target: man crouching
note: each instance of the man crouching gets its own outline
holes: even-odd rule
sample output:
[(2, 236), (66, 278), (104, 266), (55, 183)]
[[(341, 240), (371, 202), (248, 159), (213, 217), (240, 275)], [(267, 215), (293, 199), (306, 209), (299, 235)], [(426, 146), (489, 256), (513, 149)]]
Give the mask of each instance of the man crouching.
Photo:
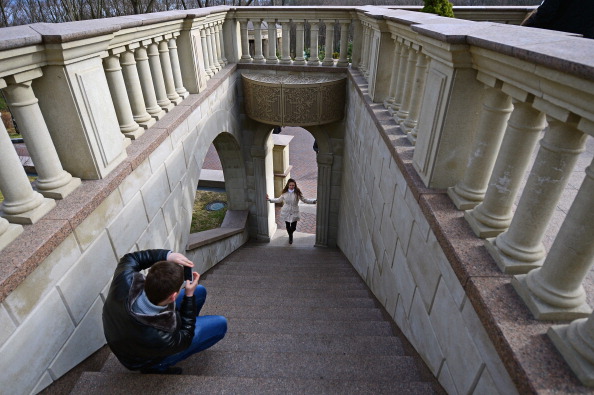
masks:
[[(223, 338), (227, 330), (227, 319), (222, 316), (198, 316), (206, 297), (206, 289), (198, 283), (200, 275), (193, 271), (193, 281), (184, 281), (184, 266), (193, 267), (193, 263), (182, 254), (169, 251), (154, 249), (126, 254), (118, 264), (103, 309), (103, 321), (104, 333), (109, 347), (123, 365), (130, 370), (139, 370), (143, 373), (172, 374), (182, 374), (182, 368), (172, 366), (200, 351), (207, 349)], [(146, 277), (139, 271), (150, 268)]]

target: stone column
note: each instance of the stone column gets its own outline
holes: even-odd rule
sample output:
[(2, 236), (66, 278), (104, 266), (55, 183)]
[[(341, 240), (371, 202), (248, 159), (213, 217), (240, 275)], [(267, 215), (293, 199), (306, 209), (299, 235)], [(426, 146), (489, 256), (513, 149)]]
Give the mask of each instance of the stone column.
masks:
[(340, 23), (341, 29), (340, 50), (340, 54), (339, 59), (336, 66), (343, 67), (348, 67), (349, 64), (348, 59), (348, 32), (350, 24), (350, 20), (348, 21), (341, 20)]
[(482, 238), (493, 237), (506, 230), (511, 221), (513, 204), (524, 174), (530, 162), (531, 154), (537, 142), (539, 135), (545, 125), (545, 119), (544, 114), (534, 109), (530, 103), (520, 102), (515, 102), (513, 111), (509, 120), (506, 132), (489, 182), (484, 201), (475, 208), (465, 213), (465, 218), (472, 228), (476, 235)]
[(131, 107), (129, 103), (119, 58), (117, 55), (112, 52), (109, 56), (103, 59), (103, 63), (106, 77), (121, 132), (127, 137), (131, 139), (135, 139), (144, 133), (144, 129), (138, 125), (134, 119)]
[(168, 97), (164, 81), (164, 80), (159, 51), (158, 43), (154, 42), (148, 46), (148, 52), (149, 64), (151, 72), (153, 85), (155, 92), (158, 105), (166, 112), (170, 111), (175, 106)]
[(409, 113), (408, 116), (401, 125), (404, 130), (408, 135), (408, 139), (414, 145), (416, 141), (416, 135), (412, 133), (418, 123), (418, 119), (420, 115), (421, 105), (424, 92), (426, 76), (427, 74), (428, 59), (426, 55), (419, 51), (417, 56), (417, 60), (412, 88), (412, 97), (410, 103)]
[(334, 30), (335, 20), (325, 20), (324, 22), (326, 26), (325, 47), (325, 57), (322, 63), (323, 66), (334, 66), (334, 60), (332, 57), (333, 53), (334, 39)]
[(266, 148), (256, 147), (251, 147), (251, 153), (253, 164), (253, 172), (255, 180), (255, 201), (257, 221), (257, 238), (263, 240), (270, 240), (271, 234), (268, 222), (270, 204), (265, 198), (267, 193), (266, 180), (266, 156), (267, 152)]
[(282, 24), (282, 50), (280, 62), (282, 64), (291, 64), (292, 60), (290, 56), (290, 20), (279, 20)]
[(388, 96), (384, 101), (384, 106), (386, 109), (390, 109), (394, 103), (395, 97), (396, 87), (398, 79), (398, 73), (400, 62), (401, 45), (400, 44), (395, 37), (391, 37), (394, 39), (394, 46), (393, 57), (391, 78), (390, 83), (390, 87), (389, 91)]
[(139, 77), (146, 110), (155, 120), (159, 120), (165, 115), (165, 111), (158, 105), (149, 63), (146, 46), (145, 48), (142, 44), (135, 52), (135, 58), (137, 70)]
[(214, 76), (221, 68), (217, 61), (215, 52), (216, 48), (214, 44), (212, 26), (210, 25), (205, 28), (207, 48), (207, 53), (211, 67), (211, 70)]
[(202, 49), (202, 54), (204, 62), (204, 69), (207, 75), (207, 79), (209, 79), (215, 74), (214, 69), (211, 64), (211, 60), (208, 54), (208, 48), (206, 34), (206, 28), (202, 27), (200, 30), (200, 34)]
[[(5, 199), (0, 205), (0, 215), (7, 218), (10, 222), (22, 224), (32, 224), (36, 222), (56, 205), (53, 199), (44, 198), (40, 193), (34, 191), (2, 122), (0, 122), (0, 189)], [(21, 226), (10, 225), (0, 216), (0, 250), (24, 230)]]
[(266, 64), (278, 64), (278, 59), (276, 53), (277, 49), (276, 32), (277, 34), (276, 25), (276, 19), (267, 19), (266, 21), (268, 25), (268, 55), (266, 59)]
[[(241, 45), (242, 55), (239, 63), (252, 63), (252, 58), (249, 52), (249, 44), (248, 29), (248, 25), (247, 27), (248, 21), (245, 19), (239, 19), (241, 35)], [(206, 50), (205, 42), (203, 40), (203, 50)], [(283, 32), (284, 34), (284, 29)]]
[(515, 276), (511, 282), (537, 320), (571, 320), (588, 316), (592, 310), (587, 304), (585, 291), (582, 284), (594, 261), (594, 243), (592, 243), (592, 234), (594, 234), (594, 179), (594, 166), (592, 162), (587, 169), (584, 180), (572, 204), (549, 252), (543, 263), (542, 267), (532, 270), (528, 274)]
[(183, 80), (177, 48), (176, 39), (175, 37), (170, 38), (168, 43), (170, 59), (172, 70), (175, 88), (175, 90), (182, 99), (188, 97), (189, 93), (185, 88), (183, 84)]
[(408, 52), (408, 60), (406, 70), (406, 75), (404, 79), (404, 84), (402, 94), (402, 100), (400, 106), (400, 108), (396, 114), (395, 120), (399, 125), (407, 118), (409, 114), (411, 101), (413, 92), (413, 87), (418, 53), (415, 48), (410, 48)]
[(364, 23), (362, 29), (363, 30), (362, 39), (362, 43), (361, 60), (359, 66), (359, 70), (364, 74), (362, 75), (367, 76), (367, 69), (369, 49), (369, 34), (370, 28)]
[(404, 44), (400, 44), (401, 49), (398, 70), (398, 74), (396, 83), (394, 101), (392, 105), (389, 110), (390, 114), (394, 117), (397, 118), (397, 113), (400, 109), (403, 100), (404, 92), (405, 81), (407, 73), (409, 53), (411, 50), (409, 46)]
[(153, 125), (156, 121), (147, 111), (144, 101), (144, 98), (138, 72), (136, 66), (135, 57), (133, 49), (127, 47), (127, 50), (120, 55), (120, 61), (130, 104), (132, 109), (134, 120), (145, 129)]
[(296, 21), (296, 51), (295, 58), (293, 64), (296, 65), (305, 65), (304, 50), (304, 21)]
[(542, 242), (548, 223), (552, 217), (579, 155), (585, 148), (586, 135), (578, 130), (575, 124), (561, 122), (551, 118), (549, 122), (549, 129), (541, 141), (541, 146), (508, 230), (500, 234), (494, 239), (487, 240), (486, 245), (488, 250), (504, 273), (521, 274), (541, 266), (546, 252), (545, 248)]
[(309, 22), (310, 26), (310, 57), (307, 63), (309, 65), (315, 66), (320, 65), (318, 41), (319, 41), (319, 21), (315, 20), (311, 20), (307, 22)]
[(223, 63), (223, 65), (227, 65), (228, 63), (225, 52), (225, 43), (223, 31), (223, 21), (222, 21), (217, 25), (218, 27), (218, 32), (220, 49), (221, 59)]
[(21, 81), (18, 75), (4, 78), (8, 85), (4, 90), (6, 98), (12, 113), (18, 125), (38, 175), (35, 185), (38, 191), (47, 198), (62, 199), (72, 192), (81, 182), (79, 178), (73, 178), (70, 173), (64, 171), (42, 114), (36, 97), (31, 86), (32, 80)]
[(213, 27), (213, 35), (214, 45), (217, 63), (219, 64), (221, 70), (225, 65), (225, 62), (223, 61), (222, 54), (222, 44), (220, 30), (221, 27), (219, 23), (216, 23)]
[(583, 384), (590, 387), (594, 386), (594, 318), (591, 314), (587, 319), (585, 318), (575, 320), (568, 325), (555, 325), (549, 328), (547, 334), (555, 346), (572, 370)]
[(254, 28), (254, 50), (255, 54), (254, 59), (254, 63), (265, 63), (265, 59), (263, 55), (262, 44), (261, 24), (261, 20), (252, 20)]
[(484, 100), (477, 132), (472, 150), (473, 154), (469, 157), (463, 179), (454, 186), (448, 189), (448, 194), (458, 209), (463, 210), (471, 209), (478, 205), (484, 198), (487, 184), (495, 163), (505, 131), (506, 125), (513, 108), (510, 96), (504, 93), (499, 89), (488, 87)]
[(333, 159), (333, 154), (317, 154), (318, 172), (318, 189), (316, 216), (316, 246), (328, 246), (328, 226), (330, 202), (330, 196), (331, 174)]
[(177, 105), (183, 100), (178, 94), (175, 88), (175, 84), (174, 80), (169, 51), (168, 43), (166, 39), (159, 41), (158, 45), (159, 53), (159, 58), (161, 63), (161, 67), (163, 75), (163, 80), (165, 85), (165, 89), (167, 97), (171, 102)]

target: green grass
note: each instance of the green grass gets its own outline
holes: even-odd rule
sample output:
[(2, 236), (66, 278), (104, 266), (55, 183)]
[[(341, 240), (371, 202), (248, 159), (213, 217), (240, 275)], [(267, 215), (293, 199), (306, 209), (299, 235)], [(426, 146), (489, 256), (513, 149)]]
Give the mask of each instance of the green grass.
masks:
[(209, 211), (204, 208), (209, 203), (216, 201), (227, 202), (227, 197), (226, 193), (222, 193), (207, 191), (202, 191), (198, 190), (196, 194), (191, 224), (190, 233), (195, 233), (220, 227), (225, 215), (227, 209), (226, 207), (217, 211)]

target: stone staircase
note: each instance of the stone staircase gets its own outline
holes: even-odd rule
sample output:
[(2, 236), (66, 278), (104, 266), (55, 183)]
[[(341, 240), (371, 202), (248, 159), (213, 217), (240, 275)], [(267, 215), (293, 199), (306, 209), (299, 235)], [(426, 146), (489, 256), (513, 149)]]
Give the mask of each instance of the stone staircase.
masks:
[(412, 348), (399, 335), (399, 330), (387, 319), (387, 315), (340, 251), (295, 245), (278, 246), (253, 243), (248, 243), (203, 276), (201, 282), (209, 292), (202, 314), (223, 314), (229, 319), (229, 329), (226, 338), (213, 347), (179, 364), (184, 370), (183, 376), (146, 375), (127, 371), (111, 353), (100, 371), (82, 373), (71, 393), (100, 394), (160, 394), (175, 393), (180, 394), (213, 393), (255, 394), (427, 394), (444, 392)]

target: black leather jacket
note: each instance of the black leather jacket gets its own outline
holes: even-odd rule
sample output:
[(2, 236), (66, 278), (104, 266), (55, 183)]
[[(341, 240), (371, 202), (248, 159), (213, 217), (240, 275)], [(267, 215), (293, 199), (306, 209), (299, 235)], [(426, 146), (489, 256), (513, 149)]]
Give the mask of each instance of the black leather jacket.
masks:
[(123, 365), (131, 370), (139, 370), (156, 364), (168, 356), (182, 351), (189, 347), (194, 335), (196, 312), (195, 297), (184, 297), (179, 313), (175, 310), (173, 302), (164, 311), (156, 315), (147, 315), (137, 314), (132, 311), (132, 307), (135, 301), (141, 294), (144, 288), (144, 276), (139, 272), (157, 262), (167, 259), (168, 250), (146, 250), (125, 255), (119, 262), (103, 308), (103, 321), (104, 333), (109, 347)]

